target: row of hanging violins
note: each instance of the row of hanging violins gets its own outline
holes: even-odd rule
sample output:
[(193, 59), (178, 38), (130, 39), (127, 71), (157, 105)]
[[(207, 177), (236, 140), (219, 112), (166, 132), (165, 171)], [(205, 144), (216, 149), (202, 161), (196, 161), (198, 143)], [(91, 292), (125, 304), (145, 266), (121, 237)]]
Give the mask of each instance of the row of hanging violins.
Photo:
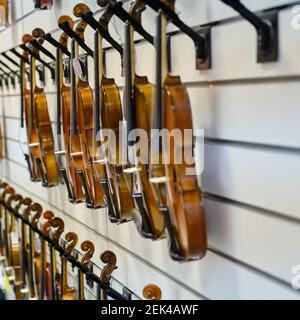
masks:
[[(133, 165), (119, 162), (119, 123), (127, 121), (127, 132), (137, 128), (143, 129), (150, 135), (150, 129), (177, 129), (183, 134), (185, 130), (193, 128), (191, 109), (188, 94), (179, 77), (168, 74), (167, 16), (163, 11), (159, 11), (156, 21), (157, 29), (154, 43), (156, 51), (156, 84), (151, 84), (146, 77), (137, 75), (135, 69), (135, 48), (134, 33), (138, 27), (146, 33), (141, 24), (142, 12), (146, 9), (144, 0), (133, 1), (128, 12), (122, 8), (122, 2), (97, 0), (98, 5), (105, 8), (98, 22), (94, 17), (88, 6), (82, 3), (75, 6), (72, 12), (79, 21), (76, 26), (70, 16), (61, 16), (57, 23), (63, 31), (58, 42), (38, 28), (34, 29), (31, 35), (26, 33), (22, 38), (24, 51), (21, 63), (21, 79), (22, 109), (24, 109), (28, 143), (28, 154), (26, 158), (32, 181), (42, 181), (43, 186), (48, 187), (56, 186), (63, 181), (67, 188), (69, 200), (73, 203), (79, 203), (85, 201), (88, 208), (108, 207), (108, 213), (111, 223), (121, 223), (133, 220), (139, 232), (143, 237), (157, 240), (168, 236), (171, 257), (175, 260), (184, 261), (202, 258), (206, 251), (206, 229), (201, 194), (196, 175), (186, 175), (186, 169), (193, 169), (194, 165), (185, 163), (177, 164), (174, 158), (174, 150), (194, 149), (194, 142), (187, 139), (175, 146), (172, 138), (169, 143), (171, 158), (170, 164), (163, 164), (162, 140), (149, 140), (149, 148), (159, 163), (142, 164), (138, 161)], [(47, 100), (43, 87), (38, 87), (36, 73), (36, 60), (41, 61), (40, 52), (48, 54), (42, 43), (46, 37), (56, 48), (55, 68), (57, 92), (57, 127), (58, 147), (55, 146), (51, 123), (48, 111)], [(107, 40), (122, 56), (123, 70), (125, 81), (123, 103), (121, 101), (119, 89), (114, 80), (106, 77), (103, 62), (103, 39)], [(125, 39), (123, 47), (114, 40), (109, 33), (109, 23), (116, 12), (123, 17), (125, 28)], [(111, 129), (116, 135), (116, 150), (110, 150), (105, 154), (101, 154), (101, 144), (96, 137), (101, 128)], [(93, 58), (95, 86), (94, 93), (88, 81), (86, 60), (88, 56), (80, 54), (80, 47), (85, 49)], [(88, 25), (95, 29), (94, 51), (85, 44), (85, 32)], [(175, 0), (162, 0), (161, 3), (174, 12)], [(128, 142), (128, 152), (137, 155), (136, 143)], [(109, 153), (117, 155), (115, 163), (109, 163)], [(68, 80), (68, 69), (70, 74), (70, 84)], [(26, 63), (30, 65), (29, 73)], [(151, 149), (150, 145), (157, 147)]]
[[(64, 230), (64, 221), (48, 210), (43, 212), (42, 206), (27, 197), (24, 198), (6, 183), (0, 182), (0, 256), (5, 258), (8, 271), (12, 270), (10, 279), (15, 291), (17, 300), (85, 300), (85, 274), (78, 268), (78, 282), (77, 289), (68, 285), (68, 261), (65, 255), (60, 254), (60, 264), (61, 268), (59, 271), (56, 245), (62, 246), (60, 240)], [(116, 269), (117, 258), (113, 252), (108, 250), (101, 253), (100, 260), (105, 264), (98, 279), (106, 286), (110, 286), (112, 272)], [(83, 267), (89, 269), (95, 249), (94, 245), (90, 240), (83, 241), (80, 247), (83, 253), (80, 263)], [(72, 255), (78, 241), (78, 235), (72, 231), (64, 234), (64, 252), (68, 255)], [(144, 299), (161, 299), (161, 290), (156, 286), (151, 284), (146, 286), (143, 291)], [(110, 296), (107, 290), (99, 288), (97, 295), (100, 300), (107, 300)], [(53, 241), (47, 245), (46, 237), (50, 237)], [(21, 224), (15, 215), (22, 216)], [(40, 235), (35, 234), (38, 228)]]

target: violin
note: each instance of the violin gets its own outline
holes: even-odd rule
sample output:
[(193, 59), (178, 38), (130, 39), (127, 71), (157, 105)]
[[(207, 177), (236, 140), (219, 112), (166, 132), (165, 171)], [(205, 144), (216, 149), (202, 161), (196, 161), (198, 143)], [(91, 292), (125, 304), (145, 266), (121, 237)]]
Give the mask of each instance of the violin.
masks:
[(34, 7), (35, 9), (46, 10), (50, 10), (52, 8), (54, 0), (34, 0)]
[[(86, 253), (82, 256), (81, 263), (84, 267), (88, 267), (93, 256), (95, 249), (94, 245), (91, 241), (87, 240), (81, 243), (81, 250)], [(85, 300), (84, 285), (84, 274), (79, 269), (79, 300)]]
[[(151, 134), (151, 118), (153, 101), (154, 87), (148, 80), (147, 77), (138, 76), (135, 71), (135, 59), (134, 54), (135, 50), (134, 35), (135, 30), (129, 23), (125, 23), (125, 54), (124, 65), (126, 82), (125, 85), (126, 116), (128, 125), (128, 135), (132, 130), (143, 129), (147, 134), (149, 138)], [(149, 168), (146, 161), (142, 162), (137, 156), (138, 150), (135, 141), (128, 141), (128, 156), (132, 156), (130, 168), (126, 169), (125, 172), (131, 173), (133, 180), (131, 183), (132, 187), (133, 196), (136, 206), (139, 210), (135, 212), (133, 219), (141, 235), (147, 238), (158, 239), (164, 236), (164, 218), (157, 204), (153, 190), (149, 181)], [(132, 2), (129, 13), (141, 24), (141, 13), (145, 8), (145, 4), (140, 0)], [(147, 149), (150, 150), (150, 142)], [(141, 150), (141, 154), (144, 152)]]
[[(22, 278), (21, 261), (20, 256), (21, 252), (20, 241), (17, 231), (16, 220), (14, 214), (11, 214), (11, 218), (9, 230), (9, 246), (10, 254), (9, 265), (13, 267), (15, 275), (14, 288), (17, 300), (22, 300), (23, 296), (21, 289), (22, 289)], [(10, 208), (17, 210), (21, 204), (22, 200), (22, 196), (18, 194), (12, 193), (8, 199), (6, 203)], [(12, 205), (12, 201), (16, 202), (16, 206), (14, 208)]]
[(33, 258), (34, 279), (35, 289), (36, 295), (40, 298), (38, 299), (42, 300), (41, 291), (41, 282), (43, 281), (43, 277), (41, 275), (42, 264), (44, 263), (43, 258), (44, 258), (41, 251), (41, 241), (37, 242), (38, 238), (36, 238), (33, 229), (38, 229), (38, 223), (43, 211), (43, 209), (41, 205), (37, 203), (35, 203), (31, 205), (30, 209), (31, 213), (35, 212), (35, 214), (33, 214), (31, 218), (30, 239), (30, 245), (32, 246)]
[[(47, 249), (46, 242), (42, 236), (41, 238), (41, 270), (40, 277), (41, 281), (40, 292), (40, 296), (43, 300), (46, 296), (47, 300), (54, 300), (55, 294), (55, 284), (51, 282), (52, 280), (52, 273), (55, 274), (55, 271), (52, 272), (52, 266), (54, 262), (53, 255), (50, 244), (49, 243), (50, 253), (50, 259), (52, 263), (47, 262)], [(44, 236), (48, 236), (51, 229), (51, 221), (54, 217), (54, 214), (50, 211), (46, 211), (43, 213), (43, 217), (46, 221), (42, 226), (41, 230)], [(55, 251), (54, 256), (55, 258)]]
[[(27, 160), (30, 173), (30, 177), (32, 181), (41, 181), (41, 172), (38, 164), (41, 163), (41, 151), (39, 146), (37, 125), (35, 119), (33, 109), (33, 105), (31, 97), (31, 91), (27, 88), (26, 71), (26, 66), (25, 62), (22, 58), (20, 63), (21, 73), (21, 98), (22, 110), (24, 110), (26, 127), (27, 138), (28, 148), (28, 156)], [(26, 34), (22, 38), (22, 42), (25, 44), (29, 43), (32, 39), (32, 35)], [(22, 55), (24, 59), (28, 59), (28, 54), (25, 50)]]
[[(164, 158), (169, 158), (170, 162), (162, 166), (161, 164), (151, 167), (152, 178), (152, 183), (155, 185), (156, 197), (160, 205), (164, 207), (164, 213), (166, 226), (170, 242), (170, 253), (172, 258), (176, 260), (190, 260), (202, 258), (206, 252), (206, 229), (204, 213), (201, 203), (202, 198), (196, 175), (194, 174), (186, 174), (187, 170), (195, 172), (195, 166), (186, 163), (184, 156), (181, 164), (176, 163), (175, 155), (177, 151), (188, 150), (193, 150), (193, 139), (184, 135), (186, 129), (193, 130), (191, 109), (188, 95), (186, 89), (182, 83), (179, 76), (173, 76), (168, 73), (167, 64), (167, 41), (166, 37), (167, 17), (160, 11), (157, 20), (157, 29), (156, 50), (157, 56), (155, 101), (152, 115), (153, 117), (152, 128), (160, 130), (164, 128), (171, 132), (176, 129), (180, 131), (182, 139), (180, 143), (174, 143), (174, 139), (165, 139), (166, 147), (166, 151), (170, 150), (170, 154), (164, 154)], [(162, 144), (161, 140), (152, 139), (153, 150), (159, 150), (157, 156), (162, 159)], [(175, 0), (166, 0), (162, 1), (174, 11)], [(167, 189), (160, 193), (159, 185)]]
[[(72, 287), (69, 287), (68, 282), (67, 258), (63, 256), (62, 255), (61, 260), (62, 265), (61, 268), (62, 268), (61, 275), (62, 275), (61, 280), (62, 300), (76, 300), (76, 289)], [(65, 235), (65, 240), (66, 240), (68, 244), (65, 250), (70, 255), (74, 249), (78, 241), (78, 236), (75, 234), (77, 233), (69, 232)]]
[[(37, 86), (35, 70), (36, 66), (36, 61), (35, 57), (31, 56), (30, 64), (31, 70), (31, 99), (32, 105), (31, 109), (32, 113), (31, 118), (35, 119), (38, 131), (38, 139), (42, 155), (42, 163), (41, 170), (44, 174), (43, 185), (48, 187), (57, 186), (60, 180), (57, 162), (54, 151), (54, 141), (51, 123), (49, 115), (47, 103), (47, 99), (43, 89)], [(39, 28), (35, 28), (32, 33), (33, 37), (37, 39), (41, 39), (41, 37), (45, 34), (43, 30)], [(34, 49), (35, 54), (39, 54), (39, 49)], [(39, 40), (41, 46), (44, 41)]]
[(147, 300), (161, 300), (162, 295), (161, 290), (159, 287), (154, 284), (147, 284), (143, 289), (143, 297)]
[[(57, 271), (56, 258), (56, 251), (55, 249), (52, 245), (50, 248), (51, 252), (50, 253), (51, 275), (51, 299), (54, 300), (61, 300), (62, 296), (62, 275)], [(50, 221), (51, 227), (55, 229), (52, 235), (52, 239), (58, 246), (61, 235), (64, 231), (64, 221), (57, 217), (55, 217)], [(47, 214), (44, 213), (44, 218), (47, 218)]]
[[(96, 178), (93, 162), (93, 155), (94, 139), (97, 138), (93, 136), (94, 131), (93, 128), (93, 108), (94, 104), (93, 99), (93, 92), (88, 82), (86, 65), (80, 61), (79, 52), (79, 45), (76, 41), (72, 41), (72, 57), (75, 80), (76, 94), (76, 98), (74, 95), (73, 103), (77, 105), (71, 112), (77, 112), (78, 119), (78, 126), (81, 144), (84, 167), (86, 181), (89, 192), (89, 200), (88, 207), (96, 208), (105, 206), (104, 191), (100, 181)], [(81, 20), (74, 31), (80, 39), (84, 41), (84, 34), (87, 24), (85, 21)], [(79, 18), (82, 14), (85, 8), (84, 4), (78, 4), (73, 9), (73, 15)]]
[[(105, 150), (104, 155), (106, 158), (106, 165), (107, 179), (109, 187), (110, 199), (112, 199), (114, 210), (114, 217), (110, 217), (112, 222), (123, 222), (131, 219), (134, 207), (134, 203), (123, 171), (123, 165), (121, 160), (122, 154), (120, 146), (119, 129), (119, 125), (124, 119), (122, 106), (119, 89), (114, 80), (106, 77), (104, 73), (103, 60), (103, 53), (102, 46), (103, 38), (100, 32), (97, 32), (95, 38), (95, 57), (94, 61), (95, 65), (95, 99), (98, 103), (95, 104), (95, 121), (99, 121), (95, 126), (94, 136), (97, 136), (101, 128), (109, 129), (113, 131), (116, 138), (115, 144), (109, 145), (109, 150)], [(100, 18), (99, 23), (104, 29), (108, 31), (108, 25), (114, 13), (108, 8), (104, 12)], [(103, 6), (103, 1), (98, 1), (99, 6)]]
[[(70, 193), (69, 198), (71, 201), (76, 203), (84, 201), (85, 197), (82, 184), (80, 177), (77, 172), (75, 164), (72, 159), (70, 146), (71, 142), (70, 131), (70, 116), (71, 94), (71, 90), (70, 86), (65, 85), (64, 80), (63, 55), (62, 49), (58, 47), (57, 50), (56, 68), (57, 76), (57, 87), (58, 101), (57, 99), (58, 107), (58, 114), (61, 114), (62, 110), (62, 122), (63, 130), (64, 142), (66, 153), (67, 173), (68, 179), (70, 183)], [(73, 28), (74, 24), (72, 19), (67, 16), (61, 16), (58, 21), (59, 24), (68, 23), (71, 28)], [(67, 49), (68, 45), (68, 40), (69, 36), (64, 32), (60, 37), (59, 42), (63, 47)], [(75, 137), (73, 137), (73, 146), (74, 142)], [(59, 128), (60, 126), (60, 118), (59, 120)], [(60, 135), (60, 127), (58, 132)], [(76, 143), (79, 144), (79, 139)]]
[[(100, 279), (101, 281), (109, 286), (111, 278), (113, 271), (117, 269), (117, 260), (116, 256), (112, 251), (106, 250), (100, 255), (100, 259), (105, 265), (102, 270), (100, 275)], [(100, 289), (99, 296), (99, 300), (107, 300), (107, 296), (106, 292), (102, 289)]]
[(3, 157), (3, 141), (2, 132), (1, 125), (0, 127), (0, 161)]

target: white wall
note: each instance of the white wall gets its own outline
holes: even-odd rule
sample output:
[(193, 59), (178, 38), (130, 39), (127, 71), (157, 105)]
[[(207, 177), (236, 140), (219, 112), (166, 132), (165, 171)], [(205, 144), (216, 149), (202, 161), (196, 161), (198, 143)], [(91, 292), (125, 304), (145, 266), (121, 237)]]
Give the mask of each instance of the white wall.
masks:
[[(300, 175), (300, 150), (299, 109), (300, 93), (299, 87), (300, 71), (299, 54), (300, 50), (299, 31), (291, 27), (292, 13), (290, 7), (279, 13), (280, 39), (280, 59), (277, 63), (256, 64), (256, 33), (249, 24), (240, 20), (214, 26), (212, 30), (213, 69), (200, 72), (195, 70), (193, 43), (184, 35), (175, 36), (172, 41), (173, 74), (180, 74), (189, 91), (191, 101), (195, 128), (205, 128), (206, 141), (205, 150), (205, 170), (201, 179), (205, 196), (209, 249), (206, 257), (200, 261), (182, 264), (173, 261), (168, 257), (166, 240), (154, 242), (140, 238), (132, 222), (118, 226), (108, 223), (106, 210), (89, 211), (84, 205), (73, 205), (68, 202), (64, 186), (45, 190), (40, 184), (30, 183), (18, 139), (26, 137), (19, 127), (20, 100), (17, 89), (3, 89), (0, 97), (6, 146), (6, 159), (1, 161), (1, 176), (15, 187), (21, 193), (31, 197), (63, 218), (66, 224), (66, 230), (77, 232), (81, 240), (90, 239), (96, 244), (95, 263), (99, 263), (99, 254), (108, 247), (117, 254), (119, 267), (114, 276), (140, 296), (144, 284), (155, 283), (161, 287), (165, 299), (300, 299), (300, 294), (291, 287), (291, 268), (300, 263), (300, 202), (299, 197)], [(62, 14), (70, 14), (75, 0), (57, 0), (53, 11), (35, 12), (31, 0), (15, 0), (13, 3), (15, 22), (8, 28), (0, 33), (0, 51), (11, 48), (20, 42), (22, 35), (31, 31), (35, 27), (43, 27), (47, 32), (57, 28), (57, 19)], [(177, 10), (184, 21), (193, 26), (230, 17), (237, 14), (217, 0), (177, 0)], [(146, 43), (137, 45), (137, 68), (139, 73), (147, 75), (152, 82), (154, 78), (154, 49)], [(107, 74), (122, 85), (120, 60), (116, 52), (110, 50), (107, 56)], [(243, 0), (251, 9), (258, 10), (297, 1), (279, 0)], [(55, 88), (48, 79), (46, 88), (50, 114), (53, 121), (55, 116)], [(144, 27), (154, 34), (154, 14), (149, 8), (144, 15)], [(84, 1), (94, 10), (98, 9), (95, 0)], [(122, 37), (122, 24), (116, 19), (116, 28)], [(92, 44), (92, 32), (87, 32), (88, 43)], [(111, 31), (117, 40), (115, 29), (111, 25)]]

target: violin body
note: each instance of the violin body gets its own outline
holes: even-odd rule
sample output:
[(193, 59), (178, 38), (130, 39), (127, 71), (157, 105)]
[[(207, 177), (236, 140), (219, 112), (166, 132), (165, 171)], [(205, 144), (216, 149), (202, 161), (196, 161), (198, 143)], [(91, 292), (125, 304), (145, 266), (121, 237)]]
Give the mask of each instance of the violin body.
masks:
[(36, 159), (41, 159), (41, 153), (39, 145), (38, 131), (36, 125), (35, 120), (31, 129), (30, 122), (30, 91), (27, 89), (25, 89), (24, 96), (24, 104), (26, 127), (28, 146), (29, 144), (29, 157), (34, 181), (40, 181), (41, 179), (41, 173), (38, 167)]
[[(173, 150), (180, 148), (182, 150), (193, 148), (193, 141), (185, 141), (188, 139), (182, 139), (182, 146), (174, 145), (174, 139), (170, 139), (170, 164), (165, 165), (167, 180), (167, 204), (169, 209), (171, 220), (182, 257), (185, 260), (204, 257), (206, 250), (206, 229), (204, 213), (201, 203), (201, 192), (195, 175), (186, 175), (186, 169), (193, 167), (185, 163), (183, 158), (182, 164), (175, 164)], [(169, 130), (178, 129), (183, 133), (185, 129), (192, 129), (192, 117), (189, 99), (185, 87), (182, 85), (179, 77), (168, 75), (164, 83), (164, 100), (165, 128)]]
[[(146, 131), (150, 138), (151, 126), (151, 119), (153, 100), (153, 92), (154, 86), (148, 82), (147, 77), (142, 77), (135, 75), (134, 97), (135, 101), (134, 100), (136, 111), (135, 115), (136, 117), (136, 123), (137, 127), (142, 129)], [(141, 180), (142, 187), (143, 191), (144, 206), (147, 212), (150, 224), (152, 236), (156, 239), (164, 236), (164, 218), (159, 208), (150, 182), (149, 181), (149, 166), (138, 162), (137, 167), (141, 170), (139, 173)]]
[[(78, 202), (84, 201), (85, 198), (82, 187), (82, 183), (79, 176), (76, 171), (76, 168), (83, 170), (83, 166), (79, 166), (84, 162), (82, 156), (78, 156), (72, 157), (71, 154), (70, 145), (72, 145), (73, 152), (81, 152), (80, 139), (78, 135), (71, 137), (70, 134), (70, 115), (71, 95), (70, 88), (64, 85), (63, 85), (61, 90), (62, 112), (62, 120), (64, 139), (64, 143), (66, 151), (66, 157), (67, 167), (70, 179), (72, 185), (72, 189), (75, 201)], [(70, 139), (72, 139), (74, 143), (70, 144)]]
[[(108, 180), (110, 188), (112, 201), (113, 201), (117, 217), (116, 218), (121, 221), (131, 219), (132, 212), (134, 208), (134, 204), (131, 193), (128, 187), (124, 173), (123, 174), (124, 167), (120, 162), (121, 155), (119, 148), (119, 122), (123, 120), (122, 110), (122, 106), (119, 91), (113, 79), (109, 79), (103, 76), (101, 84), (101, 92), (102, 98), (101, 115), (103, 128), (111, 129), (115, 133), (116, 141), (116, 146), (115, 146), (111, 146), (111, 152), (115, 157), (115, 164), (108, 163), (108, 171), (107, 169)], [(115, 150), (112, 149), (115, 147)]]
[(57, 162), (54, 151), (54, 141), (50, 119), (48, 109), (46, 96), (43, 89), (36, 87), (34, 92), (35, 100), (35, 108), (36, 120), (38, 128), (38, 134), (39, 142), (42, 152), (42, 158), (45, 169), (47, 180), (47, 186), (49, 187), (58, 185), (59, 181), (59, 174)]
[(94, 140), (97, 137), (94, 137), (93, 119), (93, 93), (90, 87), (87, 82), (79, 80), (77, 85), (78, 99), (78, 117), (80, 137), (81, 144), (83, 152), (83, 159), (86, 176), (89, 190), (91, 195), (94, 208), (101, 207), (105, 207), (104, 195), (104, 191), (102, 186), (96, 176), (95, 170), (93, 164), (93, 156)]

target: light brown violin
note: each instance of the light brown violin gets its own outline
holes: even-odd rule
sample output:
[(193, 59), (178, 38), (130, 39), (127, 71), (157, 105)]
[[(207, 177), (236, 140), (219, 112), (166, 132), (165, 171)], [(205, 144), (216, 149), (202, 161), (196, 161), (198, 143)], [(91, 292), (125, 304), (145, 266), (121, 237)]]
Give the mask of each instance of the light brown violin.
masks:
[[(81, 250), (86, 253), (82, 256), (81, 263), (81, 264), (86, 267), (88, 267), (93, 256), (95, 249), (94, 245), (91, 241), (87, 240), (81, 244)], [(84, 279), (84, 275), (80, 270), (79, 272), (79, 300), (85, 300)]]
[[(69, 287), (68, 282), (67, 258), (63, 256), (61, 257), (62, 267), (62, 272), (61, 270), (62, 280), (61, 284), (62, 292), (62, 300), (76, 300), (76, 289), (73, 287)], [(77, 233), (69, 232), (65, 235), (65, 239), (68, 243), (65, 249), (68, 254), (70, 255), (74, 249), (78, 241), (78, 236), (75, 234)]]
[(161, 290), (159, 287), (154, 284), (147, 284), (143, 289), (143, 297), (147, 300), (161, 300), (162, 295)]
[[(117, 269), (117, 260), (116, 256), (112, 251), (106, 250), (100, 256), (100, 260), (105, 264), (106, 264), (103, 268), (100, 275), (100, 280), (104, 283), (108, 285), (110, 284), (111, 276), (113, 272), (113, 271)], [(102, 289), (100, 289), (100, 294), (99, 296), (100, 300), (107, 300), (107, 296), (106, 292)]]
[[(56, 157), (54, 151), (54, 141), (51, 123), (48, 110), (47, 99), (43, 88), (40, 88), (37, 86), (35, 69), (36, 67), (36, 62), (35, 58), (31, 55), (31, 63), (32, 85), (32, 92), (30, 93), (34, 95), (32, 101), (33, 103), (32, 110), (34, 118), (35, 118), (38, 131), (38, 139), (42, 155), (42, 160), (43, 168), (45, 172), (45, 178), (43, 182), (44, 186), (50, 187), (58, 185), (60, 181), (59, 172)], [(39, 28), (33, 29), (32, 35), (34, 38), (39, 39), (40, 44), (44, 43), (41, 38), (45, 34), (43, 30)], [(36, 54), (40, 54), (38, 49), (33, 49)]]
[[(196, 174), (186, 174), (187, 170), (192, 171), (196, 167), (186, 163), (186, 159), (182, 156), (182, 164), (177, 164), (175, 160), (175, 152), (179, 150), (183, 151), (188, 150), (194, 150), (193, 138), (184, 136), (184, 130), (188, 129), (193, 130), (191, 109), (188, 95), (186, 89), (182, 83), (179, 76), (173, 76), (168, 73), (167, 64), (167, 42), (166, 37), (167, 17), (160, 11), (157, 22), (157, 58), (156, 98), (153, 116), (154, 129), (159, 129), (166, 128), (170, 132), (175, 129), (181, 131), (182, 140), (180, 144), (175, 144), (173, 139), (166, 139), (166, 150), (171, 150), (170, 155), (166, 154), (165, 156), (170, 158), (169, 164), (165, 164), (165, 178), (161, 177), (165, 184), (167, 189), (166, 196), (166, 204), (169, 210), (165, 212), (165, 219), (170, 242), (170, 253), (172, 258), (176, 260), (190, 260), (202, 258), (206, 252), (206, 228), (204, 212), (201, 203), (202, 199), (200, 190), (197, 179)], [(174, 10), (175, 0), (163, 0), (164, 3)]]
[[(127, 95), (125, 101), (127, 101), (126, 111), (128, 124), (128, 131), (139, 129), (143, 129), (147, 134), (149, 138), (151, 134), (151, 118), (153, 101), (154, 87), (149, 81), (147, 77), (138, 76), (135, 71), (135, 57), (134, 28), (127, 23), (125, 26), (125, 57), (126, 55), (125, 63), (126, 85)], [(158, 205), (150, 182), (148, 173), (149, 169), (147, 161), (141, 162), (137, 157), (138, 151), (134, 142), (131, 146), (129, 141), (129, 155), (133, 154), (135, 158), (135, 163), (132, 163), (130, 169), (125, 171), (131, 173), (133, 179), (132, 184), (132, 190), (136, 205), (139, 210), (134, 214), (134, 218), (138, 231), (146, 238), (158, 239), (164, 236), (164, 218)], [(145, 9), (145, 5), (142, 0), (132, 1), (129, 12), (140, 24), (141, 22), (141, 12)], [(144, 160), (147, 160), (149, 153), (144, 156)], [(150, 150), (150, 140), (149, 140), (148, 150)]]
[[(64, 142), (66, 154), (67, 172), (69, 178), (72, 195), (72, 201), (76, 203), (86, 200), (84, 196), (82, 182), (76, 170), (76, 165), (72, 158), (70, 144), (71, 146), (71, 140), (72, 138), (72, 150), (81, 150), (79, 135), (76, 135), (71, 138), (70, 134), (70, 120), (71, 98), (71, 88), (64, 83), (63, 66), (63, 53), (60, 48), (56, 63), (58, 64), (58, 72), (57, 77), (59, 78), (60, 90), (59, 88), (62, 117), (62, 121)], [(63, 15), (58, 19), (58, 24), (68, 23), (68, 24), (73, 30), (74, 23), (71, 17)], [(64, 31), (60, 37), (59, 42), (64, 48), (68, 49), (68, 41), (69, 37)], [(82, 162), (80, 168), (83, 169), (83, 159), (77, 159)]]
[[(25, 61), (21, 60), (21, 80), (23, 97), (21, 97), (23, 100), (25, 118), (27, 138), (28, 148), (28, 163), (30, 172), (30, 176), (32, 181), (41, 181), (41, 172), (37, 162), (41, 162), (41, 153), (38, 136), (38, 130), (36, 120), (34, 114), (33, 105), (31, 95), (31, 90), (27, 89), (26, 70), (26, 66)], [(25, 34), (22, 38), (22, 42), (27, 45), (33, 38), (30, 34)], [(22, 55), (24, 58), (28, 59), (29, 55), (25, 50)]]
[[(76, 101), (77, 105), (78, 125), (83, 158), (85, 175), (89, 192), (90, 202), (89, 207), (97, 208), (98, 207), (105, 207), (104, 191), (100, 182), (95, 175), (93, 163), (93, 149), (95, 137), (93, 135), (94, 132), (93, 127), (93, 108), (94, 104), (93, 99), (93, 92), (87, 80), (87, 75), (85, 70), (80, 76), (76, 73), (76, 86), (77, 94)], [(81, 20), (75, 30), (76, 34), (84, 41), (84, 34), (87, 24), (85, 21)], [(73, 9), (73, 15), (79, 18), (81, 16), (84, 9), (84, 4), (77, 4)], [(73, 58), (77, 59), (79, 56), (79, 46), (77, 42), (73, 51)], [(73, 66), (74, 64), (74, 59), (73, 60)]]

